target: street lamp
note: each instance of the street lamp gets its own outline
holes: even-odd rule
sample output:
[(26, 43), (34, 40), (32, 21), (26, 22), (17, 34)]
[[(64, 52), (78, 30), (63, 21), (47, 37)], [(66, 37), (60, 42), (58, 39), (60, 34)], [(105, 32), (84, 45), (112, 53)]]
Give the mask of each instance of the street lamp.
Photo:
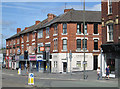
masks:
[(84, 29), (83, 28), (84, 31), (84, 63), (83, 61), (84, 67), (84, 79), (86, 79), (85, 70), (85, 0), (84, 0), (83, 11), (83, 23), (84, 27), (83, 25)]

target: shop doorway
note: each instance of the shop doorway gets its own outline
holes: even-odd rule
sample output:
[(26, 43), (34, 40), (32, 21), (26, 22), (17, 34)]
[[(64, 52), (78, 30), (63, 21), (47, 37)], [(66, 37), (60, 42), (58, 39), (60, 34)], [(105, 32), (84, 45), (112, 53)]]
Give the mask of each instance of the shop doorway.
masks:
[(63, 62), (63, 72), (66, 72), (67, 68), (67, 62)]
[(107, 65), (109, 65), (110, 69), (110, 73), (113, 74), (115, 74), (115, 59), (107, 59)]
[(93, 70), (97, 70), (98, 66), (98, 55), (94, 55), (93, 58), (94, 58), (93, 61), (93, 68), (94, 66)]

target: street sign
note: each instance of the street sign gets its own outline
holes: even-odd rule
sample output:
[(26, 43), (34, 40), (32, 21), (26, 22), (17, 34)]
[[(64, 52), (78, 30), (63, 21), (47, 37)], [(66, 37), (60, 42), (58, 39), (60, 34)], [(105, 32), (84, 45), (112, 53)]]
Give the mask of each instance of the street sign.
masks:
[(83, 61), (83, 64), (87, 64), (87, 61)]
[(34, 85), (34, 74), (33, 73), (29, 73), (28, 81), (28, 85)]

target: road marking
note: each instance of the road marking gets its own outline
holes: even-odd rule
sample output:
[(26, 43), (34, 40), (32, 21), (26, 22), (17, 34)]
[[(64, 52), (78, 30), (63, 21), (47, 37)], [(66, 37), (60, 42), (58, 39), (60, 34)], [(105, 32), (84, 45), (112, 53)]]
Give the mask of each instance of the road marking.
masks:
[(1, 73), (7, 75), (14, 76), (14, 74), (11, 74)]

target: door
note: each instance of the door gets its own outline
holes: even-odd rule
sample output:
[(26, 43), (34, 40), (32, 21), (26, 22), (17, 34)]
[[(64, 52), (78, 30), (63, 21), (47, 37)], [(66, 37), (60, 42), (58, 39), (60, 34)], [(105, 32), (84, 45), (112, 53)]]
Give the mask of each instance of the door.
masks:
[(94, 68), (92, 69), (97, 70), (98, 66), (98, 55), (94, 55), (94, 62), (93, 60), (94, 64), (93, 62), (94, 66), (93, 64)]
[(63, 62), (63, 72), (66, 72), (67, 68), (67, 63), (65, 62)]

